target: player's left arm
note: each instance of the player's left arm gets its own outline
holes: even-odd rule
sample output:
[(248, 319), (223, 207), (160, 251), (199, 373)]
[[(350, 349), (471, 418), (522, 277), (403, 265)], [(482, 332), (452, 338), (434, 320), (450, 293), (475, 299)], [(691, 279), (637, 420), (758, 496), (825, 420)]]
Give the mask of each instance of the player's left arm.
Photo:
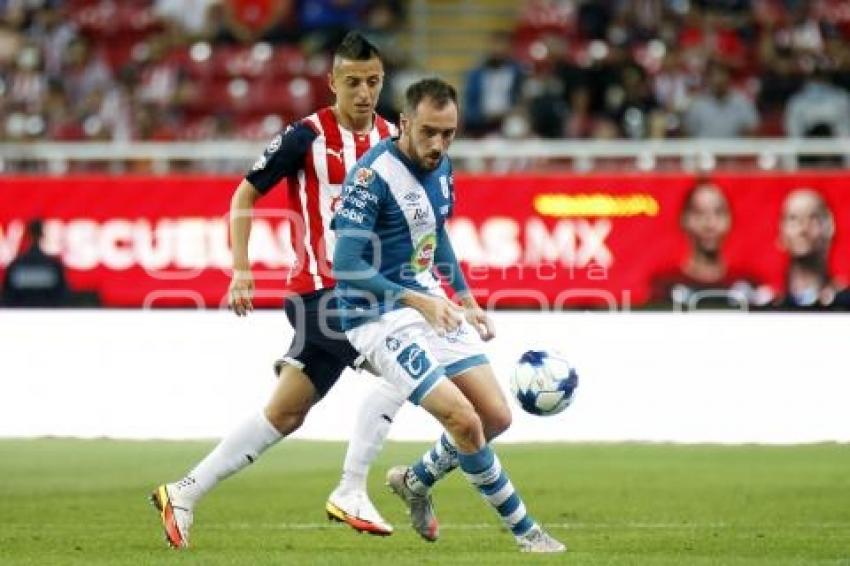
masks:
[(470, 290), (455, 254), (444, 224), (437, 233), (437, 244), (435, 252), (435, 264), (439, 272), (444, 277), (455, 292), (464, 310), (465, 319), (476, 329), (482, 339), (487, 341), (495, 337), (494, 326), (491, 319), (487, 314), (478, 304)]

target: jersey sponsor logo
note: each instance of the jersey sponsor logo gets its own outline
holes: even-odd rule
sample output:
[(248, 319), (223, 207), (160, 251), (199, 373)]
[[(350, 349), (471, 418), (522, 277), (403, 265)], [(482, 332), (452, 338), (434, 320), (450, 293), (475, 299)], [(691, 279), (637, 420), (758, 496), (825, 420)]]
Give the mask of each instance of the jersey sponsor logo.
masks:
[(428, 269), (432, 266), (437, 243), (435, 234), (426, 234), (417, 244), (411, 257), (410, 263), (414, 272), (419, 273)]
[(439, 178), (440, 185), (442, 194), (445, 199), (449, 199), (450, 195), (449, 187), (449, 183), (447, 178), (445, 175), (441, 175)]
[(385, 345), (390, 352), (394, 352), (398, 350), (401, 344), (399, 340), (392, 336), (388, 336), (385, 341)]
[(268, 162), (266, 155), (261, 155), (257, 160), (252, 167), (252, 171), (258, 171), (265, 168)]
[(366, 188), (371, 184), (374, 179), (375, 175), (374, 171), (368, 168), (362, 167), (355, 172), (354, 181), (355, 185)]
[(278, 133), (271, 141), (267, 147), (267, 153), (274, 153), (279, 150), (282, 144), (282, 135)]
[[(355, 209), (365, 209), (369, 203), (378, 203), (377, 195), (361, 188), (350, 185), (346, 185), (343, 191), (342, 204), (336, 206), (341, 210), (346, 210), (346, 207), (352, 207)], [(356, 213), (356, 210), (349, 211)], [(333, 207), (332, 211), (337, 211)], [(334, 204), (332, 200), (332, 208)], [(357, 221), (362, 223), (362, 220)]]
[(345, 218), (349, 220), (358, 224), (363, 224), (365, 219), (365, 215), (361, 212), (356, 211), (348, 208), (342, 207), (337, 213), (338, 216)]
[(421, 193), (416, 191), (413, 191), (406, 193), (403, 197), (405, 200), (412, 203), (417, 202), (421, 199)]
[(430, 369), (432, 364), (424, 350), (418, 344), (413, 343), (402, 350), (396, 359), (405, 371), (414, 379), (418, 379), (424, 376), (426, 372)]
[(345, 198), (356, 198), (377, 204), (378, 202), (378, 197), (373, 193), (367, 190), (350, 185), (347, 185), (345, 191)]
[(418, 207), (414, 209), (412, 219), (416, 226), (423, 226), (429, 223), (430, 218), (427, 210)]

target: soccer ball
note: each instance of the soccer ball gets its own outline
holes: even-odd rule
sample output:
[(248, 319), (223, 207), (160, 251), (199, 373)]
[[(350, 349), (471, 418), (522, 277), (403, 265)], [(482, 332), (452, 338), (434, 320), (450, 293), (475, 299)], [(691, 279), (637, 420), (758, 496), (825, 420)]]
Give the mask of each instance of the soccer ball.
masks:
[(572, 403), (578, 383), (578, 374), (562, 354), (553, 351), (529, 350), (524, 353), (515, 365), (510, 384), (514, 396), (525, 411), (534, 415), (545, 416), (558, 414)]

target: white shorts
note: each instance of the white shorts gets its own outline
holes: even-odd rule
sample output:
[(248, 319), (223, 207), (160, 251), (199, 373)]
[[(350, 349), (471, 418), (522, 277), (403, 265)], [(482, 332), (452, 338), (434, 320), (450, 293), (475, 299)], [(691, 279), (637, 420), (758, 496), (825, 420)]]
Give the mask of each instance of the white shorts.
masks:
[(441, 337), (417, 310), (410, 308), (402, 308), (389, 312), (374, 320), (346, 332), (349, 341), (384, 378), (410, 401), (416, 405), (445, 377), (454, 377), (473, 367), (489, 363), (483, 351), (483, 342), (473, 327), (464, 319), (458, 330)]

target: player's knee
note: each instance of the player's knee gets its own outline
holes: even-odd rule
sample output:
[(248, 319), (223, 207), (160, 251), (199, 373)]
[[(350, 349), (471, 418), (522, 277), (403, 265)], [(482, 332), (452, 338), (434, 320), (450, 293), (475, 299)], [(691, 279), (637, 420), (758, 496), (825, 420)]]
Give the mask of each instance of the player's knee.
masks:
[(294, 411), (287, 409), (283, 409), (268, 405), (265, 410), (265, 414), (270, 423), (285, 437), (299, 428), (303, 423), (306, 417), (307, 411)]
[(451, 411), (445, 424), (449, 432), (458, 444), (459, 448), (466, 450), (473, 450), (479, 448), (483, 441), (483, 428), (481, 420), (470, 403), (467, 402), (459, 405)]

